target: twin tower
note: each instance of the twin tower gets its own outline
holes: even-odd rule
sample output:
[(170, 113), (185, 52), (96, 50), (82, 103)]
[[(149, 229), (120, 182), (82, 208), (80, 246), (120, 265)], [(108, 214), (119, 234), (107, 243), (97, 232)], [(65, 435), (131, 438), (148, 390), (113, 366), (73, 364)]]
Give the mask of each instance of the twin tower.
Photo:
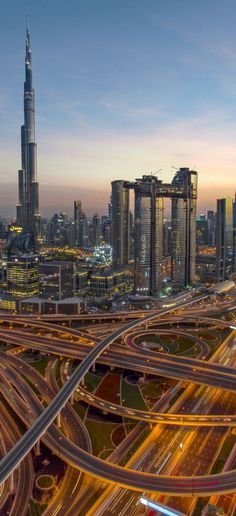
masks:
[(130, 256), (130, 223), (129, 190), (134, 190), (134, 281), (135, 291), (141, 295), (152, 295), (160, 293), (163, 276), (163, 230), (164, 198), (171, 198), (171, 282), (179, 288), (186, 288), (194, 282), (195, 276), (196, 241), (196, 216), (197, 194), (197, 172), (184, 168), (179, 168), (170, 184), (165, 184), (153, 175), (143, 175), (141, 179), (131, 182), (120, 180), (112, 182), (112, 232), (113, 262), (115, 269), (128, 264)]
[(32, 83), (32, 58), (30, 44), (30, 36), (27, 28), (26, 31), (26, 45), (25, 68), (24, 97), (24, 124), (21, 128), (21, 168), (18, 172), (18, 193), (19, 199), (17, 207), (17, 222), (27, 232), (33, 233), (36, 241), (39, 235), (40, 218), (39, 209), (39, 198), (37, 176), (37, 145), (35, 141), (35, 108), (34, 91)]

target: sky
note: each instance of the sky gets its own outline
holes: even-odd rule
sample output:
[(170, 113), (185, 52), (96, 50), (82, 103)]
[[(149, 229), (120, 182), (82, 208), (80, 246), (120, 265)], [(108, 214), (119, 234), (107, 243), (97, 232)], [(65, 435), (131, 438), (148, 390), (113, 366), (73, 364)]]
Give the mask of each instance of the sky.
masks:
[(117, 179), (132, 179), (159, 170), (158, 177), (165, 182), (171, 181), (177, 167), (185, 166), (196, 169), (199, 174), (198, 212), (216, 208), (216, 197), (234, 196), (236, 184), (236, 0), (100, 0), (0, 0), (1, 13), (0, 28), (0, 216), (14, 216), (17, 199), (17, 171), (20, 167), (20, 127), (23, 122), (23, 95), (26, 11), (30, 30), (33, 61), (33, 79), (36, 101), (36, 139), (38, 146), (38, 180), (40, 184), (40, 212), (45, 216), (62, 211), (72, 214), (73, 199), (80, 199), (86, 213), (105, 213), (110, 193), (110, 181)]

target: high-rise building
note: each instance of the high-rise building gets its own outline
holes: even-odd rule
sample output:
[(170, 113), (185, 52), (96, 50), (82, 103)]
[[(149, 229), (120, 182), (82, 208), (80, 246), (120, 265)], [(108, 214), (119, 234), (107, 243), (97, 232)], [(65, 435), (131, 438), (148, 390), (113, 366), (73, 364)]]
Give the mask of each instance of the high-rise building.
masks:
[(104, 242), (109, 245), (111, 245), (111, 221), (109, 217), (105, 215), (103, 216), (102, 217), (102, 236), (103, 242)]
[(126, 183), (126, 188), (134, 188), (135, 198), (134, 227), (134, 286), (137, 293), (145, 295), (152, 295), (156, 293), (160, 290), (162, 281), (163, 242), (163, 207), (164, 209), (163, 199), (160, 195), (160, 190), (161, 182), (155, 176), (149, 175), (145, 175), (140, 179), (136, 179), (135, 183)]
[(230, 275), (233, 271), (233, 202), (232, 198), (229, 197), (221, 199), (217, 199), (216, 228), (216, 281), (222, 281)]
[(13, 256), (8, 260), (7, 265), (7, 289), (8, 293), (15, 297), (20, 298), (35, 296), (38, 292), (38, 287), (39, 277), (38, 273), (39, 263), (39, 256), (31, 254), (33, 255), (21, 255)]
[(236, 273), (236, 193), (235, 196), (233, 206), (233, 273)]
[(215, 214), (213, 210), (209, 210), (207, 213), (207, 218), (208, 230), (207, 228), (208, 236), (208, 245), (212, 247), (215, 246)]
[(99, 217), (97, 213), (95, 213), (93, 217), (92, 224), (92, 241), (94, 246), (98, 246), (101, 242), (101, 237), (100, 239), (101, 234), (100, 227), (100, 221)]
[(196, 244), (196, 219), (197, 197), (197, 172), (189, 170), (189, 168), (182, 167), (177, 171), (172, 181), (172, 185), (174, 188), (172, 195), (172, 250), (171, 254), (172, 268), (172, 283), (180, 287), (187, 287), (195, 281)]
[(17, 223), (23, 226), (27, 232), (32, 231), (36, 241), (39, 236), (40, 217), (39, 210), (38, 184), (37, 179), (37, 145), (35, 141), (35, 108), (34, 91), (32, 83), (32, 58), (30, 44), (30, 37), (28, 29), (26, 29), (26, 45), (25, 68), (24, 97), (24, 123), (21, 127), (21, 168), (18, 172), (18, 184), (19, 198), (17, 208)]
[(49, 262), (41, 263), (39, 267), (39, 293), (41, 298), (52, 300), (57, 300), (59, 301), (63, 299), (73, 297), (75, 289), (75, 276), (74, 263), (72, 262), (62, 261), (56, 262)]
[(76, 246), (82, 247), (83, 243), (82, 232), (83, 234), (82, 227), (82, 206), (81, 201), (75, 199), (74, 204), (74, 242)]
[(120, 268), (129, 263), (130, 255), (130, 226), (129, 203), (129, 190), (126, 189), (124, 185), (124, 180), (112, 181), (112, 198), (111, 202), (112, 208), (112, 242), (113, 264), (114, 269)]
[(201, 214), (197, 217), (196, 226), (196, 241), (197, 247), (207, 245), (208, 241), (208, 222), (206, 218), (205, 214)]

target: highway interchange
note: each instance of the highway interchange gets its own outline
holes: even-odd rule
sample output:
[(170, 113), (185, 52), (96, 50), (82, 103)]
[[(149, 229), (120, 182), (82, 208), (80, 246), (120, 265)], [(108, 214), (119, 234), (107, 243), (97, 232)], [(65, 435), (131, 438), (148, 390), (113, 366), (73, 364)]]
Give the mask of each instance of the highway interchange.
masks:
[[(235, 470), (216, 475), (189, 476), (155, 475), (146, 472), (136, 471), (106, 462), (91, 454), (91, 445), (88, 434), (84, 430), (84, 426), (77, 417), (76, 424), (81, 426), (79, 441), (70, 429), (75, 426), (73, 422), (73, 410), (67, 402), (74, 392), (88, 403), (104, 410), (142, 421), (184, 426), (236, 426), (236, 414), (190, 414), (167, 413), (153, 410), (147, 413), (106, 402), (87, 392), (82, 386), (83, 378), (94, 362), (98, 362), (141, 372), (145, 374), (156, 374), (221, 389), (226, 392), (235, 392), (236, 384), (234, 368), (198, 359), (179, 357), (141, 349), (130, 338), (135, 331), (144, 330), (159, 319), (168, 316), (170, 308), (131, 321), (118, 327), (112, 334), (105, 338), (89, 339), (87, 333), (87, 342), (83, 332), (67, 327), (66, 332), (72, 336), (82, 335), (86, 343), (79, 345), (71, 341), (60, 339), (60, 348), (58, 348), (58, 339), (54, 341), (53, 336), (37, 335), (35, 329), (65, 332), (65, 327), (36, 319), (6, 316), (1, 315), (2, 325), (0, 331), (0, 339), (15, 346), (21, 346), (28, 349), (36, 349), (62, 357), (84, 359), (60, 390), (56, 393), (56, 386), (52, 389), (47, 381), (29, 365), (16, 356), (1, 352), (0, 384), (2, 394), (7, 396), (7, 385), (14, 386), (14, 393), (11, 397), (11, 408), (23, 414), (31, 406), (32, 414), (28, 421), (29, 429), (0, 463), (0, 479), (2, 484), (16, 468), (30, 456), (29, 452), (40, 438), (70, 465), (67, 476), (72, 475), (72, 471), (79, 470), (101, 479), (118, 484), (123, 487), (135, 490), (189, 496), (194, 491), (195, 495), (231, 492), (235, 490), (236, 474)], [(195, 321), (195, 324), (215, 325), (227, 328), (233, 332), (236, 328), (232, 321), (228, 322), (203, 315), (177, 313), (176, 322), (180, 326), (183, 321)], [(22, 378), (22, 372), (34, 381), (47, 403), (47, 408), (43, 407), (37, 396)], [(66, 436), (52, 423), (62, 410), (62, 425), (67, 425)], [(120, 339), (128, 335), (129, 343), (124, 345)], [(207, 296), (202, 296), (193, 303), (205, 301)], [(185, 302), (178, 306), (178, 311), (184, 310)], [(81, 477), (76, 472), (76, 481), (82, 483)], [(29, 331), (30, 327), (34, 328), (34, 334)], [(195, 336), (199, 346), (202, 344)], [(176, 328), (173, 332), (180, 333)], [(125, 320), (125, 314), (120, 315)], [(171, 322), (175, 320), (174, 313)]]

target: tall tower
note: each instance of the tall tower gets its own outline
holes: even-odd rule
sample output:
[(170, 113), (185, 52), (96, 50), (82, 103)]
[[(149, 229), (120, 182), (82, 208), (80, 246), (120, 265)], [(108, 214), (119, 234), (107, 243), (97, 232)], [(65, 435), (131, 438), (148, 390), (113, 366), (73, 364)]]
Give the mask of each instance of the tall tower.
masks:
[(25, 230), (33, 233), (36, 241), (39, 234), (40, 217), (38, 203), (37, 161), (37, 145), (35, 141), (35, 111), (34, 90), (32, 84), (32, 58), (30, 44), (30, 34), (26, 27), (26, 45), (25, 68), (24, 97), (24, 125), (21, 126), (21, 168), (18, 172), (18, 183), (19, 199), (17, 207), (17, 223), (23, 226)]
[(233, 202), (232, 198), (228, 197), (221, 199), (217, 199), (216, 227), (216, 281), (222, 281), (228, 277), (233, 271)]
[(80, 200), (75, 200), (74, 203), (74, 242), (77, 246), (81, 246), (83, 245), (82, 240), (82, 230), (81, 226), (82, 222), (82, 205)]
[(233, 205), (233, 273), (236, 273), (236, 192), (235, 195)]
[(197, 172), (189, 170), (189, 168), (183, 167), (177, 171), (172, 181), (173, 191), (172, 196), (172, 254), (171, 258), (172, 262), (172, 282), (178, 286), (187, 287), (193, 283), (195, 278), (196, 244), (196, 219), (197, 197)]
[(143, 175), (141, 179), (137, 179), (134, 183), (125, 183), (126, 188), (130, 188), (134, 189), (135, 195), (134, 232), (134, 281), (135, 291), (142, 295), (152, 295), (160, 292), (162, 281), (163, 243), (163, 208), (164, 210), (163, 198), (161, 190), (162, 186), (162, 182), (152, 175)]
[(129, 263), (130, 253), (130, 229), (129, 206), (129, 191), (124, 187), (125, 182), (122, 180), (116, 180), (111, 183), (112, 187), (111, 214), (112, 212), (112, 242), (113, 264), (114, 270)]

